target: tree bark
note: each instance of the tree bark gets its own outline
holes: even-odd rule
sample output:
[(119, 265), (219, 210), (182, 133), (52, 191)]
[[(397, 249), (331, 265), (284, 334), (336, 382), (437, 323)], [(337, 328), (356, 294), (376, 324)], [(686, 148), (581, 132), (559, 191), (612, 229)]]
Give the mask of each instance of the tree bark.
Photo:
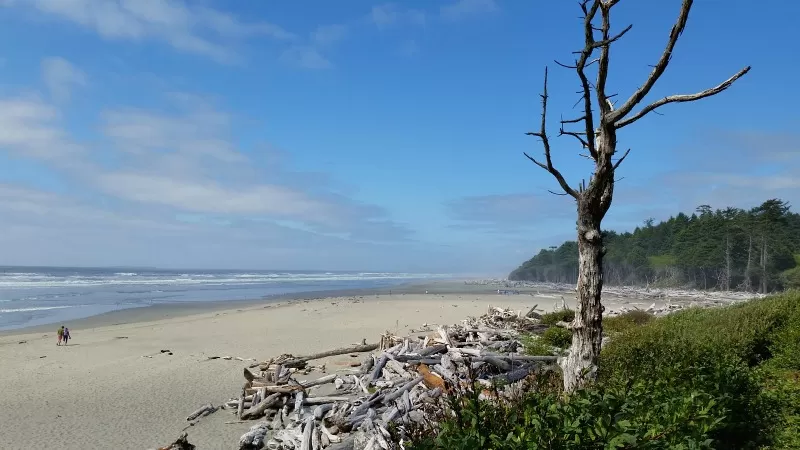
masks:
[(577, 286), (578, 304), (575, 319), (572, 324), (573, 336), (569, 354), (561, 362), (564, 380), (564, 387), (567, 392), (571, 392), (587, 383), (596, 380), (599, 356), (602, 340), (602, 315), (604, 308), (601, 302), (601, 295), (603, 284), (603, 244), (600, 223), (602, 216), (593, 206), (594, 202), (590, 195), (591, 191), (585, 191), (583, 196), (578, 200), (578, 235), (579, 269)]
[(744, 291), (750, 292), (752, 288), (752, 255), (753, 243), (752, 234), (750, 234), (749, 237), (748, 251), (747, 262), (745, 270)]

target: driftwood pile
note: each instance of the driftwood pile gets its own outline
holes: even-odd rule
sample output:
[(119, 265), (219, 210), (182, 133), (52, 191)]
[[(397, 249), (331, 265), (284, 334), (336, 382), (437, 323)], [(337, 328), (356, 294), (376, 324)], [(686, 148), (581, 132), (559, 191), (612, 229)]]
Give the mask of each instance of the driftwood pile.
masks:
[[(258, 420), (240, 440), (238, 449), (300, 449), (305, 450), (382, 449), (397, 448), (388, 431), (392, 423), (402, 432), (404, 425), (428, 420), (424, 409), (453, 386), (468, 384), (471, 378), (488, 387), (503, 384), (507, 392), (513, 392), (515, 382), (522, 380), (535, 370), (547, 368), (557, 360), (555, 356), (531, 356), (521, 354), (522, 345), (517, 338), (521, 331), (536, 331), (543, 328), (534, 309), (525, 314), (491, 306), (488, 313), (479, 318), (468, 318), (452, 328), (440, 326), (434, 331), (402, 338), (386, 332), (378, 343), (358, 345), (317, 354), (298, 357), (286, 354), (244, 369), (245, 382), (239, 396), (223, 404), (221, 408), (233, 410), (240, 421)], [(308, 375), (314, 368), (308, 363), (327, 356), (373, 352), (347, 370), (313, 379), (299, 380), (299, 375)]]

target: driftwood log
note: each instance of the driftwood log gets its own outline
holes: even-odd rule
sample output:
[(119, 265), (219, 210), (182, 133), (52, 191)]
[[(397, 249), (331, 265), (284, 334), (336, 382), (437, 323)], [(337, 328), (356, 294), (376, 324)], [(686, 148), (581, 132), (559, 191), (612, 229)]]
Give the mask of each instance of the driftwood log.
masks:
[[(396, 449), (387, 430), (394, 426), (427, 421), (431, 403), (446, 408), (446, 402), (438, 403), (441, 396), (450, 394), (454, 388), (469, 388), (474, 380), (485, 386), (497, 386), (503, 396), (519, 390), (520, 382), (534, 371), (550, 369), (559, 357), (550, 355), (525, 355), (519, 334), (540, 331), (543, 326), (535, 315), (491, 306), (485, 315), (466, 319), (457, 325), (432, 327), (425, 324), (417, 335), (399, 337), (387, 332), (382, 335), (379, 344), (356, 345), (299, 357), (285, 354), (243, 370), (245, 382), (239, 396), (221, 404), (226, 408), (234, 409), (240, 420), (262, 419), (240, 438), (239, 449), (313, 450)], [(364, 352), (375, 352), (346, 369), (303, 380), (296, 377), (316, 370), (306, 364), (314, 359)], [(191, 414), (201, 418), (209, 409), (209, 404)]]

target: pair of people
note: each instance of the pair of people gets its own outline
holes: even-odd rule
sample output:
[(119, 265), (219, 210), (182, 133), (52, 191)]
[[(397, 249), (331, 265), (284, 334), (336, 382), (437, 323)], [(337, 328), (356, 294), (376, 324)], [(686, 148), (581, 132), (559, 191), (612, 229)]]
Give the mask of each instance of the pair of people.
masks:
[(57, 331), (58, 339), (57, 345), (60, 346), (62, 342), (66, 347), (68, 340), (69, 340), (71, 336), (70, 335), (69, 329), (62, 325)]

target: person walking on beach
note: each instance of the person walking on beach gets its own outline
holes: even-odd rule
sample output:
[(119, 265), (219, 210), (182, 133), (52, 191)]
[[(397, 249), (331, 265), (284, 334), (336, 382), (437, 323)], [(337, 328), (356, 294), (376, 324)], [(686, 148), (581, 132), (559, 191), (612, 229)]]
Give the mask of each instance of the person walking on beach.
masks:
[(57, 331), (57, 346), (60, 346), (64, 335), (64, 328), (66, 328), (62, 325)]
[(68, 340), (69, 340), (71, 336), (70, 335), (69, 329), (65, 327), (63, 331), (63, 338), (64, 344), (66, 347)]

